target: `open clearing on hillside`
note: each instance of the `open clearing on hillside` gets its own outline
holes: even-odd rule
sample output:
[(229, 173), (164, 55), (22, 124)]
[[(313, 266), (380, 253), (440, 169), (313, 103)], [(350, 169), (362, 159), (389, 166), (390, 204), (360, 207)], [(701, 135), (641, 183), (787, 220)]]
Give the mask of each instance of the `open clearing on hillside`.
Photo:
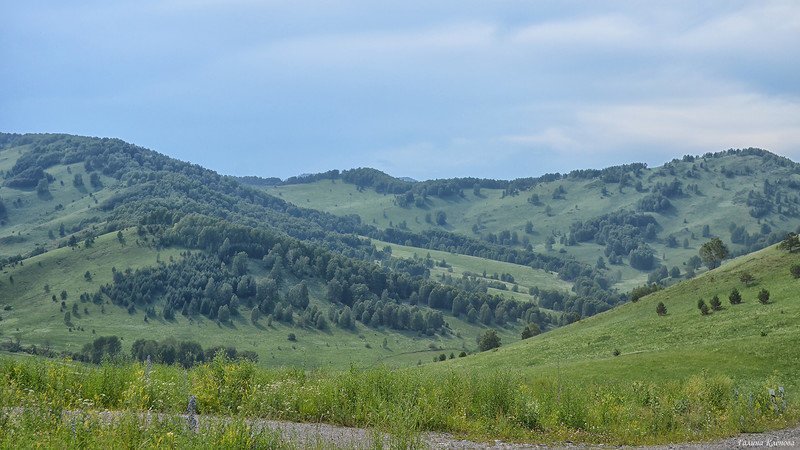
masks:
[[(372, 243), (379, 249), (388, 246), (392, 249), (392, 256), (411, 259), (417, 258), (424, 259), (429, 255), (436, 262), (445, 261), (453, 270), (435, 265), (431, 270), (431, 277), (447, 274), (460, 277), (465, 271), (481, 277), (485, 271), (487, 277), (507, 273), (513, 276), (516, 284), (523, 288), (521, 292), (527, 293), (529, 287), (551, 290), (557, 290), (567, 292), (571, 289), (571, 283), (559, 279), (556, 274), (522, 265), (498, 261), (472, 256), (400, 245), (372, 239)], [(504, 283), (510, 290), (514, 283)]]

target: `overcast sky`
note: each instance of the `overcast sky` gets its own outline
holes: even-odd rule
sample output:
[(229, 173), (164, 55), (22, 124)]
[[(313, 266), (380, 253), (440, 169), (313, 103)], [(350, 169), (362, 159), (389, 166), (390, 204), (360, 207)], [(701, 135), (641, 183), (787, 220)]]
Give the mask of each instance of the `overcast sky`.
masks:
[(66, 2), (65, 1), (2, 1), (0, 35), (0, 132), (54, 132), (115, 137), (228, 174), (290, 177), (300, 173), (365, 166), (419, 179), (460, 176), (512, 178), (638, 161), (656, 165), (680, 156), (754, 145), (800, 160), (800, 1), (613, 1), (360, 1), (143, 0)]

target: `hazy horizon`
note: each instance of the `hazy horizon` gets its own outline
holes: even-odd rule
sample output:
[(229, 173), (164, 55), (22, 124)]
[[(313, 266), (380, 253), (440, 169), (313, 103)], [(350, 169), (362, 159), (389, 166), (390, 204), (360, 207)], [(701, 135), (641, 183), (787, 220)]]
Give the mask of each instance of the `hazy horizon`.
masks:
[(225, 174), (287, 177), (336, 169), (370, 166), (393, 175), (419, 179), (466, 177), (509, 179), (637, 162), (655, 166), (685, 155), (756, 146), (795, 160), (800, 159), (800, 82), (796, 77), (800, 63), (793, 55), (800, 42), (800, 4), (787, 1), (640, 4), (636, 2), (506, 2), (502, 4), (467, 2), (381, 4), (353, 1), (321, 6), (313, 2), (274, 3), (171, 0), (164, 2), (91, 2), (76, 6), (52, 2), (8, 4), (5, 25), (0, 31), (1, 57), (0, 128), (9, 132), (53, 132), (118, 138)]

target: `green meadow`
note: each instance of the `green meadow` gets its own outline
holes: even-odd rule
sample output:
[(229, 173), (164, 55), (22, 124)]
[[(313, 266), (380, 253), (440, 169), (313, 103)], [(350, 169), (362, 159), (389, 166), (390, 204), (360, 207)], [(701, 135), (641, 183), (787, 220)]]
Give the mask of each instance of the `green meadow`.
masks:
[[(82, 293), (94, 294), (102, 285), (112, 281), (112, 268), (121, 271), (162, 263), (166, 264), (181, 257), (182, 248), (156, 248), (151, 238), (138, 236), (133, 228), (123, 232), (124, 244), (118, 240), (116, 233), (100, 235), (88, 249), (82, 241), (76, 248), (64, 247), (25, 260), (21, 264), (3, 269), (0, 284), (0, 339), (19, 340), (22, 344), (44, 346), (56, 350), (79, 351), (83, 345), (100, 336), (115, 335), (121, 337), (127, 350), (134, 340), (141, 338), (161, 340), (168, 338), (197, 341), (204, 347), (220, 345), (255, 351), (259, 356), (259, 364), (268, 367), (298, 366), (307, 368), (324, 367), (346, 368), (352, 365), (364, 367), (380, 364), (392, 366), (407, 366), (432, 362), (438, 356), (474, 352), (477, 346), (475, 338), (487, 328), (448, 316), (451, 334), (430, 336), (409, 332), (369, 328), (358, 323), (352, 331), (331, 327), (325, 331), (289, 325), (274, 321), (268, 326), (265, 317), (255, 324), (250, 321), (249, 309), (244, 305), (227, 325), (201, 316), (185, 317), (178, 313), (173, 321), (166, 321), (161, 317), (144, 320), (144, 311), (131, 314), (124, 308), (108, 303), (100, 305), (78, 300)], [(330, 304), (324, 299), (325, 287), (312, 279), (309, 285), (311, 302), (326, 311)], [(510, 342), (519, 339), (519, 326), (498, 329), (504, 340)], [(64, 322), (65, 311), (72, 311), (72, 304), (78, 304), (78, 314), (71, 314), (72, 328)], [(257, 279), (267, 274), (253, 261), (251, 271)], [(66, 291), (65, 310), (61, 306), (61, 291)], [(289, 333), (295, 334), (296, 341), (287, 340)], [(87, 270), (92, 280), (85, 279)], [(289, 286), (299, 280), (289, 280)]]

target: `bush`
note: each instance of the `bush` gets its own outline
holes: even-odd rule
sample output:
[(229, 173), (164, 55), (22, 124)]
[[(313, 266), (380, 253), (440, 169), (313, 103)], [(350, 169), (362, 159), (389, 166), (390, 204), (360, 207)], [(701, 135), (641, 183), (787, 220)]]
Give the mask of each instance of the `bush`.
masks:
[(707, 305), (702, 298), (698, 302), (698, 308), (700, 311), (702, 316), (703, 315), (707, 315), (711, 312), (710, 311)]
[(291, 341), (296, 341), (296, 335), (293, 333), (289, 333), (287, 337), (288, 340)]
[(631, 302), (637, 302), (641, 298), (663, 288), (659, 284), (653, 283), (654, 284), (640, 286), (633, 289), (629, 294), (629, 298)]
[(729, 302), (733, 305), (739, 304), (742, 302), (742, 298), (740, 293), (739, 292), (736, 288), (734, 288), (729, 296)]
[(659, 316), (665, 316), (667, 313), (667, 309), (664, 303), (663, 302), (659, 302), (657, 306), (656, 311)]
[(501, 345), (501, 340), (496, 331), (492, 329), (488, 330), (477, 338), (478, 346), (480, 351), (485, 351), (500, 347)]
[(721, 310), (721, 302), (718, 296), (714, 295), (710, 302), (711, 308), (716, 311)]
[(791, 266), (790, 271), (791, 275), (795, 278), (800, 278), (800, 264), (795, 264)]
[(536, 323), (531, 323), (526, 325), (521, 334), (521, 338), (524, 340), (537, 335), (541, 333), (541, 329)]
[(761, 289), (758, 294), (758, 299), (760, 303), (764, 304), (768, 304), (770, 299), (770, 295), (769, 291), (765, 289)]

